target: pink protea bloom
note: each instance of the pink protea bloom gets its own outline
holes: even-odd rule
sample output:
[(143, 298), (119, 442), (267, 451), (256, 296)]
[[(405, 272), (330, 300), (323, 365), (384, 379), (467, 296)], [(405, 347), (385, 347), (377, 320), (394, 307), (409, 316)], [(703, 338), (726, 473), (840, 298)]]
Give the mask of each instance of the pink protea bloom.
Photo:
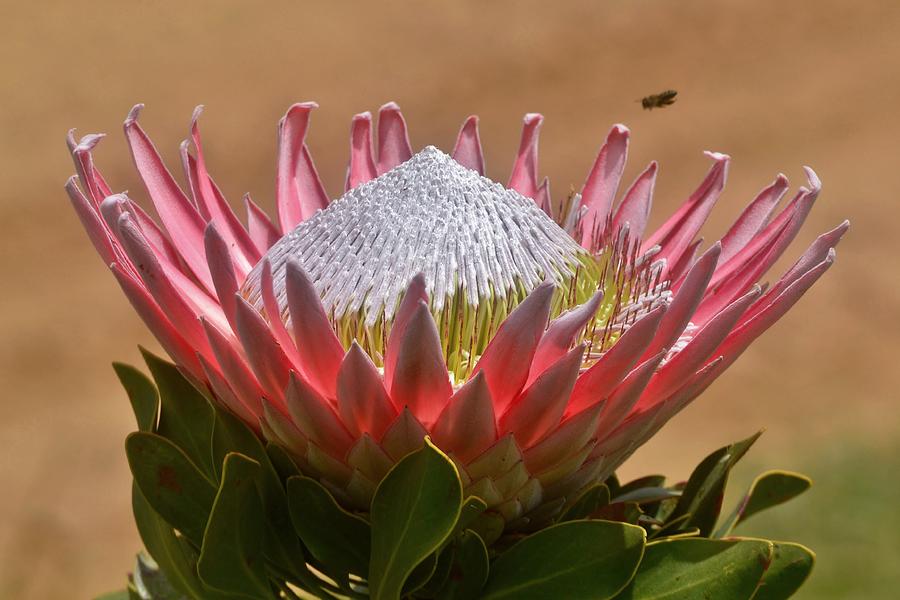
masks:
[(701, 253), (697, 236), (724, 187), (730, 157), (707, 152), (713, 164), (698, 188), (656, 232), (645, 234), (657, 170), (653, 162), (619, 195), (629, 140), (628, 128), (613, 126), (580, 192), (554, 203), (547, 180), (539, 181), (537, 150), (541, 115), (526, 114), (522, 141), (507, 187), (486, 179), (476, 117), (466, 120), (451, 156), (429, 146), (414, 155), (399, 108), (391, 102), (380, 109), (375, 150), (369, 112), (353, 117), (345, 196), (330, 202), (305, 143), (312, 103), (293, 105), (280, 123), (276, 190), (277, 226), (246, 196), (247, 225), (239, 220), (207, 172), (195, 113), (181, 155), (187, 187), (179, 186), (137, 121), (139, 106), (125, 120), (125, 132), (137, 168), (162, 224), (158, 225), (127, 195), (113, 192), (90, 158), (99, 136), (68, 137), (78, 174), (67, 182), (68, 194), (94, 245), (140, 315), (187, 378), (269, 440), (289, 451), (304, 471), (319, 478), (345, 505), (365, 510), (379, 481), (394, 463), (430, 436), (456, 463), (467, 494), (480, 496), (511, 530), (548, 519), (585, 486), (603, 479), (726, 369), (830, 267), (847, 222), (821, 236), (767, 292), (757, 283), (795, 237), (820, 192), (819, 178), (807, 167), (808, 184), (776, 211), (789, 186), (783, 174), (759, 193), (721, 240)]

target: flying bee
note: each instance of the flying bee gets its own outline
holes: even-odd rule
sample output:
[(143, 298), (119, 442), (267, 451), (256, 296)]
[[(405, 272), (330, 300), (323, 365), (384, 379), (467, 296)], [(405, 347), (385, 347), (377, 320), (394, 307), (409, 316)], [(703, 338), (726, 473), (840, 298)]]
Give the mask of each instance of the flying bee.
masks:
[(673, 90), (667, 90), (660, 93), (646, 96), (640, 100), (640, 101), (644, 110), (651, 110), (654, 108), (663, 108), (674, 103), (676, 99), (677, 91)]

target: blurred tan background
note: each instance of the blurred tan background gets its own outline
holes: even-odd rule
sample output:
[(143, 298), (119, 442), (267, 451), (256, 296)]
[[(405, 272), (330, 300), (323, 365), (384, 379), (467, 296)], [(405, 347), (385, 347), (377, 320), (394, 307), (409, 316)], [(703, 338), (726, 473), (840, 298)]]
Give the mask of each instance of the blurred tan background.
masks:
[[(479, 113), (490, 177), (506, 182), (525, 112), (543, 112), (541, 167), (558, 195), (581, 183), (611, 123), (625, 122), (633, 131), (628, 180), (654, 158), (662, 163), (653, 221), (659, 223), (695, 186), (708, 168), (702, 149), (725, 151), (734, 157), (728, 187), (705, 231), (708, 242), (719, 237), (755, 192), (783, 170), (795, 186), (803, 184), (802, 164), (814, 166), (825, 184), (820, 201), (790, 253), (792, 261), (817, 234), (850, 217), (854, 227), (839, 249), (837, 265), (790, 314), (751, 349), (707, 394), (675, 420), (626, 467), (626, 476), (658, 470), (683, 478), (707, 451), (766, 426), (768, 430), (753, 452), (754, 464), (812, 470), (820, 481), (845, 476), (818, 460), (864, 444), (870, 457), (897, 456), (900, 295), (897, 222), (900, 215), (900, 4), (896, 0), (787, 2), (777, 0), (548, 2), (543, 1), (363, 2), (109, 0), (79, 3), (51, 1), (1, 3), (0, 72), (0, 279), (3, 288), (0, 316), (0, 598), (84, 598), (121, 586), (140, 543), (132, 524), (123, 438), (133, 427), (128, 404), (108, 364), (114, 360), (138, 363), (137, 343), (156, 347), (84, 235), (61, 187), (73, 170), (63, 141), (67, 129), (110, 133), (95, 155), (112, 186), (144, 199), (121, 134), (121, 122), (134, 102), (148, 104), (141, 121), (174, 169), (194, 104), (206, 104), (202, 125), (210, 169), (234, 205), (247, 190), (267, 209), (272, 209), (276, 122), (292, 101), (318, 100), (308, 141), (332, 196), (342, 189), (350, 116), (395, 99), (405, 111), (415, 148), (431, 143), (449, 151), (464, 117)], [(643, 112), (637, 98), (668, 88), (679, 90), (678, 103), (664, 110)], [(878, 488), (886, 499), (900, 499), (895, 471)], [(786, 532), (802, 541), (816, 536), (815, 525)], [(838, 561), (820, 549), (820, 571)], [(896, 511), (885, 502), (873, 511)]]

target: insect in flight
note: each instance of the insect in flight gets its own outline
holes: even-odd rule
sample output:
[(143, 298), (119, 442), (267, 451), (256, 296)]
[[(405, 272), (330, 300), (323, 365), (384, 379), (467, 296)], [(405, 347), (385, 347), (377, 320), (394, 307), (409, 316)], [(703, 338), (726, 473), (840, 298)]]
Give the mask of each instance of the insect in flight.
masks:
[(646, 96), (640, 100), (640, 101), (644, 110), (651, 110), (654, 108), (663, 108), (674, 103), (678, 92), (674, 90), (667, 90), (660, 93)]

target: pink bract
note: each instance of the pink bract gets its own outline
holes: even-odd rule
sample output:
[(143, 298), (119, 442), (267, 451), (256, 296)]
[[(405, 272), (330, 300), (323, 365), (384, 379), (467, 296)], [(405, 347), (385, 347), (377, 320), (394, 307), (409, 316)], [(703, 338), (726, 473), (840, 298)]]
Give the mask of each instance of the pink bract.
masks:
[[(426, 434), (455, 461), (467, 494), (481, 496), (512, 530), (549, 518), (580, 490), (605, 478), (666, 422), (710, 385), (755, 339), (779, 319), (834, 262), (834, 248), (849, 226), (847, 222), (820, 236), (776, 283), (764, 291), (757, 283), (796, 237), (820, 191), (819, 178), (807, 167), (808, 184), (776, 211), (789, 186), (783, 174), (761, 191), (720, 240), (701, 253), (697, 236), (725, 185), (729, 156), (707, 152), (713, 164), (698, 188), (658, 230), (645, 234), (657, 171), (655, 161), (620, 193), (630, 134), (622, 124), (613, 126), (579, 194), (553, 202), (547, 179), (538, 180), (538, 137), (542, 116), (526, 114), (522, 141), (506, 188), (534, 201), (534, 218), (551, 238), (564, 230), (573, 253), (597, 269), (584, 275), (577, 295), (575, 280), (541, 274), (519, 294), (492, 304), (493, 318), (469, 317), (475, 329), (467, 343), (448, 341), (456, 313), (442, 313), (434, 275), (372, 274), (407, 290), (395, 300), (391, 295), (374, 319), (347, 329), (334, 304), (324, 305), (325, 277), (311, 275), (286, 236), (313, 218), (325, 219), (336, 202), (329, 199), (305, 143), (313, 102), (293, 105), (279, 124), (275, 223), (246, 196), (246, 225), (238, 218), (208, 173), (201, 145), (197, 110), (180, 154), (187, 186), (179, 186), (138, 123), (138, 105), (124, 123), (135, 164), (161, 223), (157, 224), (126, 194), (114, 193), (93, 163), (91, 152), (102, 136), (68, 137), (77, 172), (65, 186), (89, 237), (136, 310), (183, 373), (204, 392), (249, 424), (259, 435), (287, 450), (305, 472), (319, 478), (347, 506), (365, 510), (379, 481), (397, 460), (418, 447)], [(380, 109), (376, 136), (368, 112), (353, 117), (346, 192), (369, 195), (403, 165), (425, 160), (488, 187), (476, 116), (465, 121), (450, 159), (432, 147), (414, 155), (399, 108), (391, 102)], [(480, 326), (485, 334), (481, 347), (475, 342)]]

